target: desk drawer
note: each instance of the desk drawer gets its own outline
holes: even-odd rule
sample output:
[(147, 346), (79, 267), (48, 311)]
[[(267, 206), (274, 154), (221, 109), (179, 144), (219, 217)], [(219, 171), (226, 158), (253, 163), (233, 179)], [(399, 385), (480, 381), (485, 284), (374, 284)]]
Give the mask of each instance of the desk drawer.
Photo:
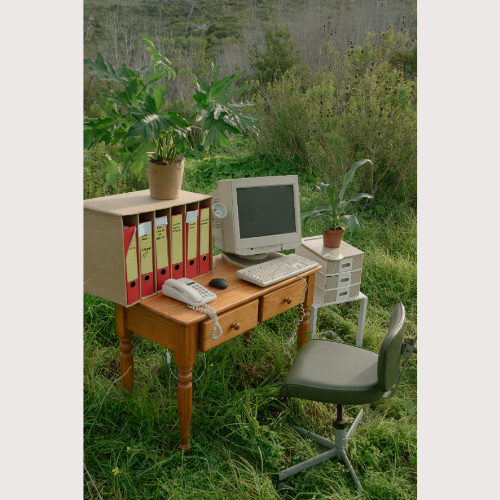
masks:
[(276, 291), (263, 296), (260, 303), (259, 310), (259, 322), (264, 321), (299, 304), (303, 296), (304, 296), (305, 284), (301, 279), (300, 281), (287, 286)]
[[(201, 323), (200, 345), (200, 350), (204, 352), (230, 339), (255, 327), (258, 322), (258, 311), (259, 299), (256, 300), (218, 315), (218, 322), (222, 330), (222, 335), (216, 340), (212, 340), (210, 336), (213, 325), (212, 319), (207, 319)], [(236, 328), (230, 325), (237, 322)], [(219, 333), (216, 331), (215, 336)]]

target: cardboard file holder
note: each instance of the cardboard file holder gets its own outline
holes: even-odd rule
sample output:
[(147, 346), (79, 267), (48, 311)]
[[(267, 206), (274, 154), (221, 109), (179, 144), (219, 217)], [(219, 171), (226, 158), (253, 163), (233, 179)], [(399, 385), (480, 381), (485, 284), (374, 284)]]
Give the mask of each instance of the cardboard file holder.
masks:
[[(172, 245), (168, 247), (168, 263), (161, 268), (166, 270), (163, 275), (157, 273), (156, 233), (155, 218), (166, 216), (170, 227), (172, 215), (176, 212), (186, 215), (186, 205), (197, 210), (204, 206), (209, 206), (211, 215), (212, 198), (206, 195), (182, 191), (179, 199), (173, 200), (158, 200), (151, 198), (149, 190), (140, 191), (92, 199), (84, 201), (84, 292), (116, 303), (128, 308), (140, 301), (127, 304), (126, 263), (124, 253), (124, 237), (123, 224), (139, 227), (139, 218), (151, 220), (153, 263), (153, 271), (149, 279), (153, 281), (153, 294), (161, 293), (161, 289), (158, 285), (159, 276), (166, 276), (167, 270), (172, 277)], [(209, 222), (209, 237), (208, 270), (204, 267), (204, 274), (213, 270), (212, 226)], [(185, 238), (182, 238), (183, 277), (186, 269)], [(144, 299), (144, 290), (139, 290), (139, 294)], [(202, 274), (197, 266), (197, 275)], [(142, 288), (140, 281), (138, 280), (139, 288)], [(165, 263), (164, 257), (160, 262)]]

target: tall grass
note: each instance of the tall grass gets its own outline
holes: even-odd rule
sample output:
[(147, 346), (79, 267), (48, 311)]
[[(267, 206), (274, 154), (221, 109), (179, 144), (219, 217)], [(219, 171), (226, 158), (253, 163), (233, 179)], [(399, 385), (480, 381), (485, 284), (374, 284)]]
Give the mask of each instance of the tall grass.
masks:
[[(295, 308), (256, 326), (249, 345), (244, 345), (240, 336), (206, 352), (206, 359), (198, 352), (192, 380), (205, 373), (193, 386), (193, 410), (191, 430), (192, 451), (184, 455), (178, 450), (179, 436), (176, 383), (166, 362), (165, 348), (134, 334), (135, 376), (134, 397), (130, 398), (121, 390), (118, 341), (116, 337), (113, 303), (84, 294), (84, 396), (85, 498), (140, 499), (236, 499), (309, 498), (347, 499), (361, 498), (416, 499), (416, 363), (412, 362), (395, 397), (364, 406), (365, 415), (350, 446), (351, 461), (366, 492), (360, 497), (347, 471), (339, 461), (328, 461), (288, 480), (291, 489), (279, 495), (275, 489), (275, 473), (325, 450), (299, 436), (291, 427), (296, 424), (332, 439), (335, 405), (281, 398), (277, 390), (291, 363), (283, 350), (283, 342), (293, 334), (298, 312)], [(385, 334), (393, 306), (400, 300), (405, 304), (408, 320), (407, 334), (415, 334), (416, 327), (416, 214), (409, 206), (385, 206), (385, 215), (360, 206), (358, 213), (362, 230), (355, 236), (346, 239), (365, 252), (361, 290), (369, 297), (364, 346), (377, 351)], [(355, 343), (358, 304), (347, 304), (319, 309), (318, 332), (333, 329), (347, 342)], [(303, 210), (316, 204), (318, 195), (303, 187), (301, 191)], [(351, 423), (360, 407), (348, 406), (345, 411)], [(318, 228), (303, 227), (303, 236), (317, 233)], [(174, 354), (172, 369), (176, 373)]]

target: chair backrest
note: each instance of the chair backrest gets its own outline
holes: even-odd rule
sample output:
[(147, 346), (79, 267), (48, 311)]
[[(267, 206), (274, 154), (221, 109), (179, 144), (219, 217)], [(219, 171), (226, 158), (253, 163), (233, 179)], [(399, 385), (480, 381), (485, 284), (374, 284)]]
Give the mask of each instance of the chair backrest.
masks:
[(381, 390), (385, 391), (389, 391), (398, 380), (402, 354), (402, 346), (404, 338), (405, 314), (405, 309), (402, 303), (398, 303), (393, 310), (390, 321), (389, 330), (382, 343), (379, 352), (377, 369), (378, 379), (378, 383)]

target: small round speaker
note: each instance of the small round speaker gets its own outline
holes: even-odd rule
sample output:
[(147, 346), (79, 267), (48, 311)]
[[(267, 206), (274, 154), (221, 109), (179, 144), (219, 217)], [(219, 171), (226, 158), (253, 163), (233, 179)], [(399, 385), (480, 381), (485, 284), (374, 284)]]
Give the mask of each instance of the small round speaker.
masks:
[(221, 203), (215, 203), (212, 207), (213, 214), (217, 217), (220, 218), (224, 218), (227, 214), (227, 208)]

